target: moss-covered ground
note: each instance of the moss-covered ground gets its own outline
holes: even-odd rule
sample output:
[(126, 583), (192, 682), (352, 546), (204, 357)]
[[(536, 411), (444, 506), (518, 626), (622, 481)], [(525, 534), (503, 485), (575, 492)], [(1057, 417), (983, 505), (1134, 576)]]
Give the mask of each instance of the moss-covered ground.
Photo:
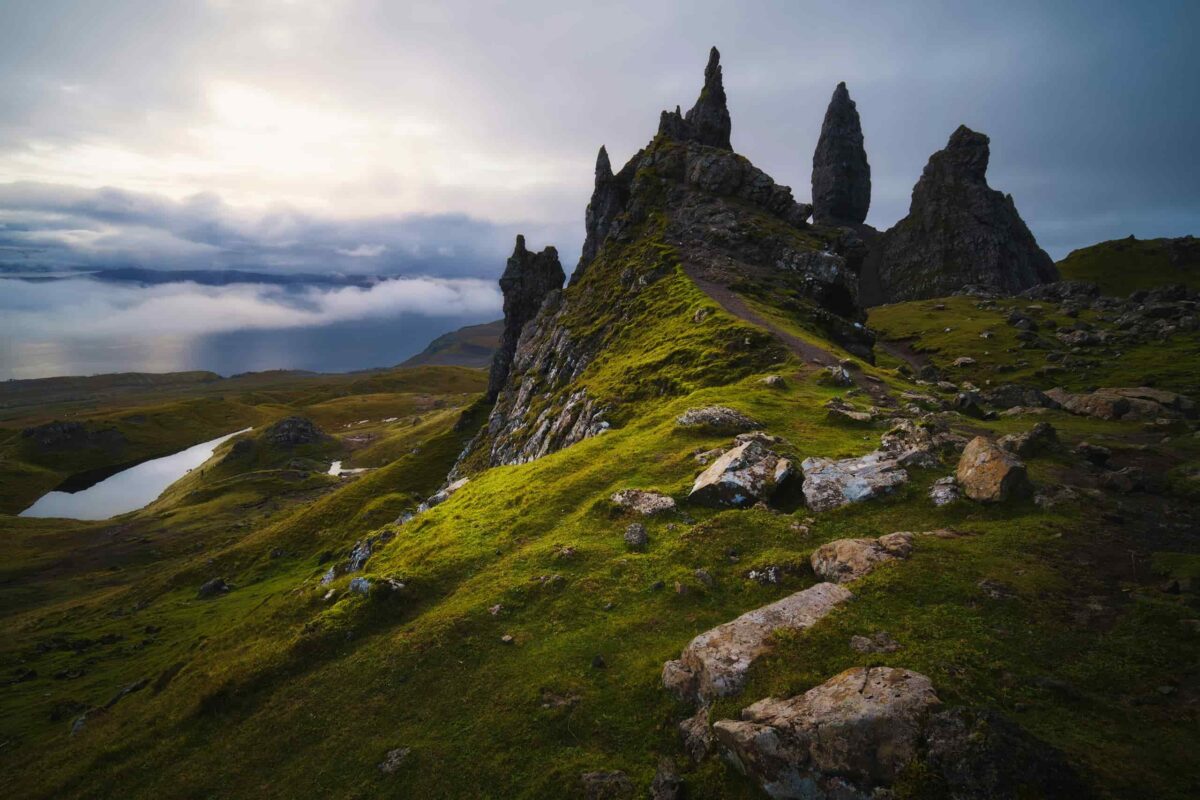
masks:
[[(846, 391), (825, 386), (781, 347), (741, 368), (704, 368), (714, 343), (761, 332), (726, 315), (667, 260), (668, 272), (584, 382), (601, 398), (627, 400), (614, 430), (529, 464), (483, 470), (447, 502), (401, 526), (392, 520), (437, 488), (487, 410), (477, 405), (456, 425), (473, 386), (446, 379), (436, 387), (362, 377), (354, 386), (316, 384), (164, 405), (162, 422), (192, 425), (193, 441), (209, 434), (188, 403), (219, 402), (213, 426), (304, 412), (338, 435), (350, 462), (376, 469), (341, 481), (270, 457), (214, 462), (144, 511), (99, 524), (0, 517), (5, 546), (0, 583), (0, 665), (11, 683), (0, 694), (0, 762), (11, 797), (572, 797), (581, 771), (621, 768), (644, 790), (662, 753), (685, 763), (675, 725), (688, 711), (659, 687), (660, 667), (699, 632), (815, 582), (807, 557), (818, 544), (841, 537), (950, 527), (967, 535), (953, 539), (922, 538), (911, 559), (882, 568), (855, 586), (856, 600), (804, 635), (781, 637), (742, 695), (719, 702), (713, 717), (730, 716), (762, 695), (800, 692), (855, 664), (887, 663), (927, 673), (946, 702), (995, 706), (1065, 753), (1109, 797), (1183, 798), (1196, 796), (1200, 638), (1186, 621), (1200, 616), (1194, 594), (1162, 592), (1163, 580), (1194, 575), (1198, 543), (1180, 530), (1183, 493), (1090, 500), (1044, 512), (1028, 500), (991, 508), (965, 502), (937, 509), (924, 496), (930, 482), (950, 470), (915, 471), (907, 488), (888, 499), (812, 516), (792, 497), (775, 510), (713, 511), (682, 503), (699, 466), (692, 456), (729, 440), (677, 428), (673, 418), (689, 407), (719, 403), (744, 411), (787, 440), (793, 457), (851, 455), (873, 450), (883, 429), (830, 425), (823, 404)], [(978, 363), (955, 380), (1037, 379), (1035, 359), (1008, 340), (1001, 313), (955, 298), (877, 310), (871, 322), (891, 337), (909, 339), (939, 364), (970, 354)], [(1131, 424), (1049, 413), (1066, 445), (1085, 439), (1114, 447), (1117, 462), (1148, 463), (1190, 475), (1200, 457), (1200, 444), (1188, 433), (1163, 442)], [(627, 552), (621, 535), (631, 521), (606, 500), (622, 488), (658, 489), (682, 501), (680, 512), (650, 520), (647, 551)], [(394, 536), (360, 572), (380, 587), (390, 577), (405, 588), (354, 595), (346, 575), (325, 586), (319, 579), (361, 537), (388, 532)], [(718, 759), (684, 769), (690, 798), (754, 797), (758, 790)], [(1136, 366), (1120, 361), (1053, 377), (1063, 384), (1134, 383)], [(1029, 462), (1040, 485), (1087, 480), (1067, 451)], [(880, 629), (903, 645), (893, 654), (864, 655), (849, 649), (849, 636)], [(790, 312), (756, 300), (756, 310), (797, 335), (817, 336)], [(964, 432), (1026, 430), (1034, 419), (960, 420)], [(885, 356), (865, 368), (897, 392), (914, 387)], [(74, 719), (145, 680), (145, 684), (71, 732)], [(234, 588), (225, 595), (200, 600), (197, 587), (220, 575)], [(748, 572), (767, 565), (784, 566), (782, 583), (761, 585)], [(392, 775), (376, 768), (390, 749), (412, 748)], [(1186, 387), (1187, 377), (1164, 364), (1162, 385)], [(109, 407), (95, 413), (117, 421), (134, 409)], [(761, 377), (784, 374), (786, 389), (767, 388)], [(980, 588), (984, 578), (1005, 588), (998, 598)]]

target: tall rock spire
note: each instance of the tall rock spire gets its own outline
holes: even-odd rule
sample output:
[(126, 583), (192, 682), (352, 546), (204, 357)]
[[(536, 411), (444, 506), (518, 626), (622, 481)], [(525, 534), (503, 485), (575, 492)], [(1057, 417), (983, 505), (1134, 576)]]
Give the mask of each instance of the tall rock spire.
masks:
[(728, 150), (733, 150), (730, 143), (731, 123), (723, 82), (719, 51), (715, 46), (710, 49), (709, 59), (705, 70), (705, 83), (695, 104), (687, 113), (685, 119), (691, 130), (691, 139), (701, 144)]
[(812, 184), (813, 220), (819, 224), (860, 224), (865, 221), (870, 203), (870, 168), (864, 147), (860, 117), (843, 81), (835, 89), (825, 115), (818, 143), (813, 157)]
[(602, 145), (596, 159), (593, 193), (585, 214), (585, 239), (578, 264), (572, 276), (572, 282), (581, 277), (585, 268), (595, 257), (605, 239), (611, 231), (616, 218), (623, 209), (628, 195), (627, 186), (614, 175), (606, 148)]
[(524, 235), (518, 235), (513, 253), (499, 282), (504, 298), (504, 327), (498, 349), (494, 356), (489, 376), (488, 399), (494, 401), (507, 380), (521, 333), (526, 324), (535, 317), (547, 295), (562, 288), (565, 276), (555, 248), (551, 246), (536, 254), (527, 251)]
[(909, 214), (880, 237), (863, 272), (861, 296), (866, 305), (949, 295), (973, 284), (1003, 294), (1015, 294), (1034, 285), (1059, 279), (1057, 269), (1018, 214), (1013, 198), (989, 187), (985, 178), (990, 154), (988, 137), (961, 125), (951, 136), (946, 147), (932, 155), (913, 191)]

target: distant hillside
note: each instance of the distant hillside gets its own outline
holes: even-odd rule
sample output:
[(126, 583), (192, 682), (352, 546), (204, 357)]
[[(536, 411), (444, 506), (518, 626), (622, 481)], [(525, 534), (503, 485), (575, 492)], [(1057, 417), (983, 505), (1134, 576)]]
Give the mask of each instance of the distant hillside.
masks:
[(410, 358), (400, 365), (406, 367), (429, 365), (462, 366), (471, 367), (486, 367), (490, 364), (493, 354), (497, 348), (503, 327), (503, 319), (489, 323), (467, 326), (434, 339), (425, 350)]
[(1169, 284), (1184, 284), (1192, 288), (1200, 288), (1200, 241), (1193, 236), (1139, 240), (1131, 236), (1124, 239), (1108, 241), (1073, 251), (1057, 265), (1063, 279), (1089, 281), (1098, 284), (1107, 295), (1123, 296), (1132, 292)]

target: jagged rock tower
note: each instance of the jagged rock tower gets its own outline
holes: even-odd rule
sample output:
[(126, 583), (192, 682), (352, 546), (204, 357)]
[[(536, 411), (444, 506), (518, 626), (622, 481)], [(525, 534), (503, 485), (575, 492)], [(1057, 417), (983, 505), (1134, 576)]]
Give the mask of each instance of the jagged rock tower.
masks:
[(551, 293), (561, 289), (565, 278), (556, 249), (550, 245), (537, 254), (527, 251), (524, 235), (517, 235), (513, 254), (507, 261), (505, 270), (499, 282), (503, 295), (504, 325), (498, 349), (494, 356), (490, 371), (487, 397), (489, 401), (494, 401), (507, 380), (521, 333), (527, 323), (534, 318), (545, 299)]
[[(870, 335), (854, 321), (863, 319), (856, 298), (858, 272), (841, 248), (842, 232), (817, 231), (806, 224), (813, 209), (730, 148), (731, 127), (718, 50), (711, 49), (701, 91), (691, 111), (663, 111), (657, 135), (616, 173), (603, 146), (596, 159), (594, 189), (586, 214), (586, 241), (569, 287), (555, 292), (562, 273), (527, 255), (520, 240), (504, 276), (522, 276), (521, 289), (505, 285), (506, 337), (493, 369), (489, 394), (495, 401), (486, 425), (462, 454), (453, 474), (459, 476), (492, 466), (528, 462), (598, 434), (621, 421), (623, 404), (681, 394), (687, 387), (772, 363), (783, 357), (778, 341), (768, 333), (717, 326), (709, 333), (713, 362), (694, 359), (694, 351), (670, 352), (673, 340), (646, 342), (638, 334), (658, 326), (703, 326), (690, 312), (678, 318), (681, 297), (749, 286), (768, 296), (786, 295), (795, 308), (844, 346), (870, 357)], [(612, 374), (610, 353), (640, 354), (661, 344), (663, 363), (673, 364), (673, 377), (656, 367)]]
[(1058, 272), (1051, 259), (1040, 247), (1018, 213), (1012, 198), (989, 187), (985, 178), (990, 154), (988, 136), (961, 126), (951, 136), (946, 148), (933, 154), (914, 189), (908, 215), (875, 241), (861, 277), (860, 294), (864, 306), (948, 295), (970, 286), (979, 286), (1001, 294), (1015, 294), (1036, 284), (1058, 280)]
[(825, 115), (817, 147), (814, 153), (811, 183), (814, 222), (825, 225), (859, 225), (865, 221), (869, 209), (871, 185), (870, 169), (865, 150), (860, 118), (855, 103), (850, 97), (845, 83), (841, 81), (835, 89)]

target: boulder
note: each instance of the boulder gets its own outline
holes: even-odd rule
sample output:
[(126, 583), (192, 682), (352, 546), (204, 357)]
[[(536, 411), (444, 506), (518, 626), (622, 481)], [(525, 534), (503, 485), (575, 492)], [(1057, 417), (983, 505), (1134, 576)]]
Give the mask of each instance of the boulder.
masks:
[(647, 546), (649, 541), (647, 532), (645, 526), (639, 523), (632, 523), (626, 529), (624, 536), (624, 540), (628, 549), (636, 551), (644, 550)]
[(769, 499), (781, 483), (792, 474), (792, 461), (779, 456), (756, 439), (751, 439), (729, 450), (717, 459), (697, 477), (689, 494), (689, 500), (709, 506), (746, 506)]
[(930, 489), (929, 496), (935, 506), (944, 506), (961, 499), (962, 493), (955, 476), (948, 476), (935, 480)]
[(681, 427), (702, 429), (714, 433), (738, 433), (752, 430), (762, 427), (759, 423), (738, 411), (724, 406), (710, 406), (689, 409), (676, 419), (676, 423)]
[(804, 477), (803, 491), (808, 507), (814, 511), (826, 511), (845, 505), (881, 496), (892, 491), (907, 481), (908, 474), (888, 453), (877, 451), (861, 457), (838, 460), (815, 457), (805, 459), (800, 466)]
[(1114, 394), (1098, 392), (1080, 394), (1067, 392), (1060, 388), (1050, 389), (1046, 394), (1064, 409), (1075, 414), (1109, 420), (1120, 419), (1130, 410), (1130, 403), (1127, 398)]
[(673, 761), (663, 756), (659, 761), (657, 769), (650, 788), (650, 800), (681, 800), (684, 795), (683, 788), (684, 784)]
[(914, 534), (907, 532), (897, 532), (877, 538), (841, 539), (824, 544), (813, 553), (810, 560), (813, 570), (821, 579), (838, 583), (845, 583), (860, 578), (873, 570), (880, 564), (890, 560), (907, 558), (911, 552)]
[(836, 87), (826, 111), (814, 156), (811, 181), (814, 222), (824, 225), (859, 225), (865, 221), (869, 207), (871, 186), (869, 165), (865, 151), (860, 119), (856, 106), (843, 82)]
[(231, 588), (223, 578), (213, 578), (202, 585), (198, 591), (197, 596), (203, 599), (215, 597), (229, 592)]
[(1022, 458), (1028, 458), (1050, 450), (1058, 446), (1059, 442), (1056, 430), (1049, 422), (1038, 422), (1032, 429), (1020, 434), (1011, 434), (1001, 437), (997, 443), (1000, 447)]
[(441, 504), (469, 483), (470, 478), (464, 477), (456, 480), (448, 484), (417, 506), (417, 513), (424, 513), (432, 508)]
[(768, 650), (771, 635), (778, 630), (804, 630), (813, 625), (840, 604), (852, 598), (852, 594), (844, 588), (832, 583), (821, 583), (775, 602), (744, 614), (695, 637), (683, 650), (680, 659), (666, 662), (663, 671), (663, 686), (683, 699), (699, 699), (703, 701), (736, 693), (743, 687), (747, 672), (754, 661)]
[(701, 705), (693, 716), (682, 720), (678, 726), (683, 747), (693, 762), (698, 763), (707, 757), (715, 749), (716, 741), (709, 722), (709, 710), (707, 706)]
[(634, 489), (626, 489), (614, 493), (610, 499), (617, 507), (646, 516), (670, 512), (676, 510), (676, 503), (673, 498), (659, 493)]
[(979, 436), (967, 443), (958, 465), (956, 479), (966, 495), (973, 500), (985, 502), (1002, 502), (1014, 495), (1029, 488), (1025, 466), (1018, 458), (985, 437)]
[(1035, 388), (1016, 384), (1004, 384), (983, 392), (981, 396), (984, 402), (993, 407), (1004, 409), (1019, 407), (1030, 408), (1035, 407), (1058, 408), (1059, 404), (1042, 391)]
[(869, 798), (875, 789), (892, 787), (904, 768), (919, 757), (923, 725), (927, 716), (941, 704), (928, 677), (908, 670), (884, 667), (858, 667), (847, 670), (803, 694), (789, 699), (767, 698), (744, 709), (739, 720), (721, 720), (713, 726), (719, 742), (737, 766), (774, 798)]

